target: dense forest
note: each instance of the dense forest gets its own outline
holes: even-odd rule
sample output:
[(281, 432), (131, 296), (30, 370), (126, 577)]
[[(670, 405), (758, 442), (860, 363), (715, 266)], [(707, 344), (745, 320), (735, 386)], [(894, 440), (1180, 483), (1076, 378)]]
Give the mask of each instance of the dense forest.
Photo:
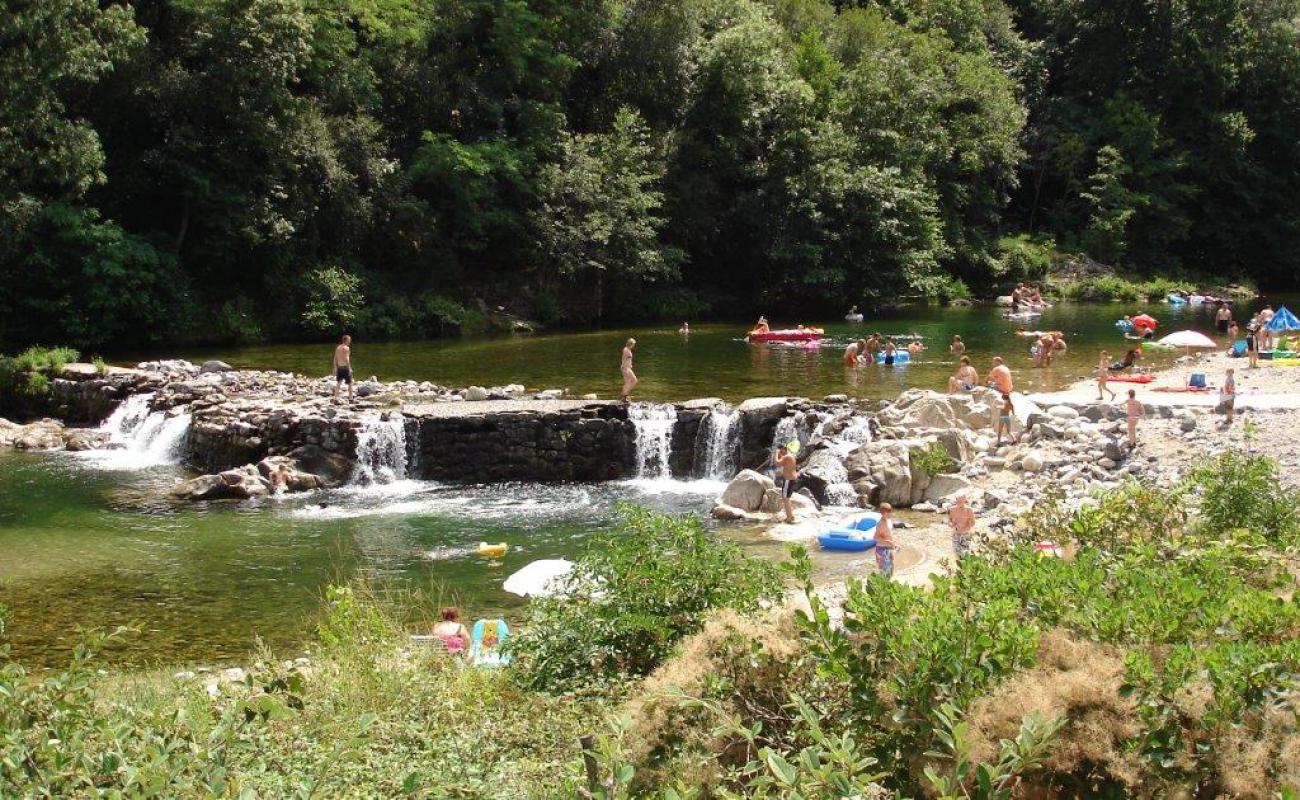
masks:
[(483, 308), (499, 306), (549, 322), (587, 323), (799, 309), (814, 313), (904, 296), (948, 297), (983, 291), (1043, 262), (1024, 253), (1073, 252), (1141, 274), (1245, 275), (1268, 287), (1293, 286), (1300, 228), (1300, 0), (160, 0), (7, 0), (0, 28), (0, 349), (38, 341), (98, 348), (144, 343), (325, 336), (345, 327), (372, 337), (426, 337), (473, 324)]

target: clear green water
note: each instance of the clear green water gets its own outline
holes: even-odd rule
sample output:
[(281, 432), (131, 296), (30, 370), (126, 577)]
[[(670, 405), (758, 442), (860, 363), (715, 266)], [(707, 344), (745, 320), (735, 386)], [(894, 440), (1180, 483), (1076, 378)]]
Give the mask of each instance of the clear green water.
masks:
[[(1183, 327), (1211, 328), (1208, 315), (1191, 309), (1178, 314), (1164, 304), (1152, 306), (1066, 304), (1048, 310), (1040, 319), (1020, 323), (1004, 319), (1000, 310), (985, 305), (966, 309), (929, 307), (901, 309), (858, 325), (802, 319), (802, 323), (824, 327), (829, 339), (818, 349), (745, 344), (746, 323), (698, 325), (689, 337), (678, 336), (677, 325), (609, 331), (505, 336), (425, 342), (353, 342), (354, 364), (358, 377), (426, 380), (448, 386), (523, 384), (531, 389), (567, 388), (578, 394), (593, 392), (605, 398), (617, 396), (621, 383), (618, 369), (621, 346), (630, 335), (638, 340), (636, 370), (641, 383), (634, 395), (641, 400), (666, 401), (715, 396), (732, 401), (763, 395), (821, 396), (844, 392), (862, 397), (889, 398), (908, 387), (943, 388), (956, 367), (947, 347), (953, 335), (961, 335), (978, 370), (984, 375), (993, 356), (1003, 355), (1016, 373), (1017, 388), (1051, 391), (1088, 374), (1102, 348), (1118, 356), (1129, 345), (1113, 326), (1118, 317), (1147, 310), (1162, 321), (1162, 330)], [(179, 354), (196, 361), (217, 357), (237, 367), (290, 370), (309, 375), (326, 375), (332, 352), (331, 345), (277, 345), (189, 351)], [(844, 367), (840, 359), (848, 343), (873, 331), (889, 334), (919, 333), (931, 349), (908, 367)], [(1071, 350), (1047, 369), (1033, 369), (1027, 342), (1013, 334), (1022, 325), (1034, 329), (1065, 331)], [(1148, 362), (1156, 366), (1169, 358), (1168, 354), (1148, 348)], [(772, 314), (773, 327), (794, 327), (801, 320), (788, 320)]]
[[(70, 454), (0, 453), (0, 601), (13, 611), (9, 637), (18, 658), (37, 666), (59, 665), (78, 638), (77, 629), (133, 624), (142, 630), (108, 655), (113, 662), (132, 665), (240, 662), (259, 639), (286, 652), (307, 637), (327, 583), (364, 572), (380, 579), (430, 587), (474, 616), (499, 613), (516, 617), (521, 601), (500, 589), (506, 575), (533, 559), (573, 555), (592, 531), (611, 522), (617, 500), (630, 500), (668, 511), (704, 513), (719, 487), (668, 483), (553, 486), (446, 487), (413, 482), (258, 503), (176, 507), (159, 499), (181, 474), (175, 467), (113, 472)], [(1012, 334), (1016, 326), (992, 309), (915, 309), (862, 325), (826, 324), (832, 341), (818, 350), (754, 347), (741, 341), (745, 325), (704, 325), (686, 341), (671, 328), (415, 343), (355, 343), (358, 374), (429, 380), (448, 385), (523, 383), (533, 388), (560, 387), (607, 396), (617, 391), (619, 347), (628, 334), (640, 339), (641, 399), (846, 393), (887, 398), (910, 386), (941, 388), (954, 368), (946, 344), (954, 332), (963, 336), (982, 373), (993, 354), (1008, 355), (1021, 388), (1054, 388), (1085, 374), (1103, 347), (1118, 352), (1127, 345), (1112, 326), (1116, 317), (1135, 308), (1067, 305), (1050, 311), (1034, 326), (1068, 332), (1072, 351), (1049, 370), (1032, 370), (1024, 342)], [(937, 352), (906, 368), (843, 368), (840, 353), (853, 333), (922, 333)], [(323, 374), (331, 355), (327, 346), (275, 346), (185, 353), (188, 358), (222, 358), (235, 365)], [(753, 531), (723, 528), (758, 554), (777, 556), (782, 548), (757, 539)], [(472, 553), (478, 541), (508, 542), (512, 549), (497, 565)], [(1186, 312), (1164, 327), (1211, 327), (1198, 312)], [(820, 566), (830, 572), (852, 569), (853, 560), (827, 555)], [(1157, 306), (1152, 313), (1168, 321), (1169, 308)], [(1153, 352), (1156, 364), (1173, 356)]]

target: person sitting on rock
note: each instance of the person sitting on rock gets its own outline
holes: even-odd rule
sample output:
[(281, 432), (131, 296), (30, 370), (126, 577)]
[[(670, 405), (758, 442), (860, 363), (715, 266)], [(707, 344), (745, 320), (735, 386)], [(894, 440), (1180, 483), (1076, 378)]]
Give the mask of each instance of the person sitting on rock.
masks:
[(960, 359), (958, 371), (949, 379), (949, 394), (960, 391), (972, 392), (979, 382), (979, 377), (968, 356), (963, 355)]
[(288, 465), (282, 463), (272, 471), (270, 477), (271, 489), (273, 494), (287, 492), (288, 486), (291, 475), (291, 471)]

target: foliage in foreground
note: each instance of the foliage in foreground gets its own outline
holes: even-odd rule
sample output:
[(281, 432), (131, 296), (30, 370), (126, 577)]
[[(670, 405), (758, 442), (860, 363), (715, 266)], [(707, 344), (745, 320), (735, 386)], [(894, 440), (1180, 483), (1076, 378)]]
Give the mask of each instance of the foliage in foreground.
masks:
[(527, 620), (514, 645), (521, 662), (521, 680), (530, 687), (541, 689), (571, 689), (603, 681), (645, 675), (660, 664), (683, 637), (699, 631), (707, 614), (725, 608), (748, 612), (780, 597), (781, 579), (774, 565), (746, 557), (736, 544), (717, 540), (696, 517), (666, 515), (624, 505), (619, 529), (593, 537), (569, 578), (562, 596), (535, 599), (530, 603)]
[(363, 593), (336, 591), (322, 626), (322, 642), (309, 667), (293, 667), (260, 653), (245, 680), (228, 686), (213, 700), (195, 680), (178, 680), (165, 675), (104, 676), (93, 659), (99, 636), (79, 648), (67, 669), (45, 676), (28, 675), (12, 661), (0, 666), (0, 797), (258, 798), (365, 797), (572, 798), (578, 769), (577, 739), (587, 721), (585, 704), (555, 701), (520, 690), (504, 672), (471, 669), (445, 655), (417, 650), (407, 655), (406, 621), (390, 616), (391, 606)]
[[(1300, 787), (1300, 618), (1293, 530), (1224, 530), (1209, 521), (1230, 495), (1235, 520), (1275, 520), (1276, 475), (1272, 463), (1236, 455), (1216, 461), (1173, 492), (1133, 486), (1100, 498), (1097, 507), (1067, 514), (1056, 497), (1040, 502), (1017, 530), (1026, 542), (960, 561), (959, 570), (925, 590), (878, 579), (848, 581), (842, 626), (807, 584), (808, 611), (769, 625), (762, 635), (733, 620), (684, 642), (685, 658), (668, 662), (627, 703), (628, 722), (615, 760), (642, 793), (709, 785), (719, 794), (755, 794), (755, 787), (829, 785), (811, 796), (837, 796), (864, 777), (904, 796), (995, 797), (1025, 796), (1160, 797), (1196, 792), (1241, 797), (1271, 797)], [(1071, 559), (1042, 557), (1027, 540), (1040, 536), (1077, 545)], [(1187, 516), (1186, 503), (1200, 497), (1200, 512)], [(810, 564), (799, 554), (795, 569), (808, 576)]]

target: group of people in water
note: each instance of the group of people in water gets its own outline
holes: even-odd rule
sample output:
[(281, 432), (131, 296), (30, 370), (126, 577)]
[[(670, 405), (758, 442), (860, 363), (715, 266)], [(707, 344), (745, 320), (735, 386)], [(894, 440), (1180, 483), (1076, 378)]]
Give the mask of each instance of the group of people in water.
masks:
[(901, 350), (892, 338), (887, 338), (876, 332), (864, 339), (859, 339), (847, 346), (843, 359), (844, 365), (851, 366), (872, 363), (878, 360), (886, 366), (893, 366), (900, 352), (907, 352), (910, 358), (925, 351), (926, 347), (919, 336), (915, 336)]

